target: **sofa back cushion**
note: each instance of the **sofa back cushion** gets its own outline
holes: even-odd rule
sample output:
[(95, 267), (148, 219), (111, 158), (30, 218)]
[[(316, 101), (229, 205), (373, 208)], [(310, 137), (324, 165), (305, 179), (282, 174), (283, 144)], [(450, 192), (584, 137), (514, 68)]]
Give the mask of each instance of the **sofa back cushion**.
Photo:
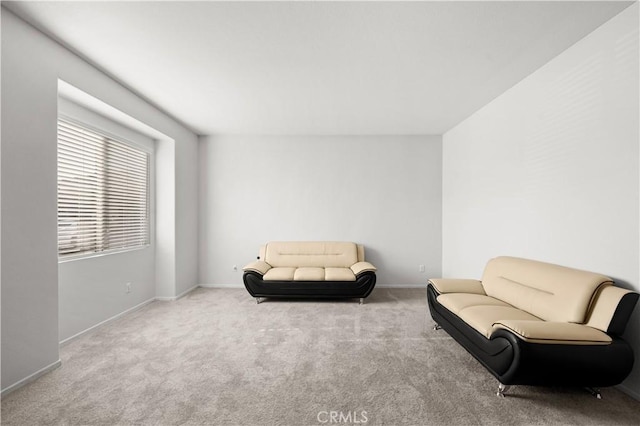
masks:
[(544, 320), (553, 321), (579, 323), (584, 323), (594, 296), (599, 287), (613, 284), (612, 279), (599, 274), (532, 260), (510, 257), (496, 257), (487, 263), (482, 280), (482, 284), (487, 295), (498, 299)]
[(265, 261), (273, 267), (330, 267), (347, 268), (358, 262), (358, 249), (356, 244), (351, 242), (271, 242), (266, 245), (265, 256)]

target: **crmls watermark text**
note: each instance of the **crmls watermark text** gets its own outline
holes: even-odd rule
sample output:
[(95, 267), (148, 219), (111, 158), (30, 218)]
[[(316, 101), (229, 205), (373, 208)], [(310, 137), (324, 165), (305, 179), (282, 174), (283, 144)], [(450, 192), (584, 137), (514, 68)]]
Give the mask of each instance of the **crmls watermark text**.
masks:
[(346, 413), (341, 411), (320, 411), (317, 415), (317, 419), (319, 423), (326, 424), (343, 424), (347, 423), (352, 424), (362, 424), (367, 423), (368, 420), (366, 411), (362, 411), (358, 412), (354, 411), (347, 411)]

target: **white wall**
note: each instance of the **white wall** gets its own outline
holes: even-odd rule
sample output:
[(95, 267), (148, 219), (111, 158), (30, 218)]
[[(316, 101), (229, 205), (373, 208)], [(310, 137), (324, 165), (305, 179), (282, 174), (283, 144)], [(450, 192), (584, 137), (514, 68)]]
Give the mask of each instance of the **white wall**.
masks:
[(198, 139), (189, 138), (188, 150), (181, 144), (176, 144), (175, 151), (175, 178), (173, 182), (174, 186), (175, 216), (175, 288), (173, 296), (179, 296), (192, 289), (198, 285), (198, 251), (199, 231), (198, 227), (199, 203), (198, 189), (199, 185), (198, 160)]
[[(200, 284), (242, 286), (242, 266), (256, 258), (260, 245), (273, 240), (327, 240), (354, 241), (365, 245), (367, 258), (379, 268), (378, 285), (424, 285), (428, 276), (440, 276), (441, 269), (441, 138), (437, 136), (395, 136), (261, 137), (222, 136), (201, 138), (200, 149), (201, 190), (200, 197)], [(426, 273), (418, 273), (419, 264), (426, 265)], [(237, 273), (232, 270), (233, 264), (238, 266)]]
[[(115, 316), (132, 307), (153, 299), (155, 295), (155, 228), (154, 224), (155, 182), (154, 151), (156, 142), (150, 138), (63, 98), (59, 98), (58, 103), (59, 113), (129, 142), (151, 154), (150, 169), (150, 245), (143, 248), (93, 257), (74, 259), (60, 262), (58, 270), (59, 338), (62, 341), (88, 329), (105, 320)], [(131, 283), (131, 292), (126, 292), (126, 283)]]
[(157, 192), (156, 200), (156, 296), (163, 298), (170, 298), (175, 295), (176, 271), (175, 253), (176, 241), (176, 232), (175, 225), (176, 221), (175, 202), (176, 191), (175, 168), (173, 164), (175, 160), (175, 143), (171, 140), (164, 143), (159, 143), (156, 148), (156, 186), (163, 189)]
[(180, 124), (156, 109), (104, 74), (28, 25), (3, 8), (1, 32), (2, 112), (2, 247), (2, 389), (6, 390), (44, 369), (54, 365), (58, 360), (58, 280), (56, 212), (56, 131), (58, 78), (63, 80), (175, 140), (174, 157), (164, 162), (175, 175), (175, 183), (195, 186), (175, 196), (162, 212), (173, 209), (174, 220), (162, 222), (181, 235), (168, 250), (168, 262), (174, 263), (175, 271), (169, 297), (197, 284), (196, 271), (190, 259), (185, 259), (183, 253), (197, 257), (197, 188), (197, 166), (185, 167), (185, 162), (197, 156), (197, 136)]
[(58, 360), (57, 236), (56, 193), (57, 170), (56, 161), (57, 78), (52, 63), (48, 62), (46, 55), (39, 55), (39, 47), (10, 14), (2, 9), (1, 81), (2, 197), (2, 269), (1, 273), (2, 293), (1, 303), (2, 327), (2, 389), (39, 371), (55, 365)]
[[(499, 255), (522, 256), (598, 272), (611, 276), (622, 286), (639, 290), (639, 206), (638, 7), (636, 3), (444, 135), (443, 140), (443, 275), (447, 277), (480, 277), (484, 265), (489, 258)], [(634, 345), (637, 366), (624, 385), (628, 391), (640, 398), (640, 307), (637, 308), (624, 337)]]

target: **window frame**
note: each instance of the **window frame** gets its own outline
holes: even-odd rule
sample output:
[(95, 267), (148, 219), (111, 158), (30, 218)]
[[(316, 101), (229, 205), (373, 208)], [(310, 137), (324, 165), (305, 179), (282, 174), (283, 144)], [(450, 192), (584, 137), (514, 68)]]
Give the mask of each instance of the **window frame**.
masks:
[[(146, 249), (153, 245), (154, 225), (153, 214), (154, 216), (154, 201), (153, 192), (155, 187), (153, 178), (154, 150), (141, 143), (133, 141), (130, 138), (124, 137), (97, 125), (90, 123), (91, 119), (86, 117), (76, 118), (74, 114), (69, 114), (59, 110), (56, 122), (56, 153), (58, 153), (59, 145), (58, 127), (61, 119), (75, 125), (85, 129), (107, 139), (112, 140), (144, 153), (147, 159), (146, 175), (147, 173), (146, 210), (147, 227), (146, 243), (140, 245), (124, 247), (112, 248), (100, 251), (87, 251), (75, 254), (60, 255), (59, 250), (59, 215), (56, 216), (57, 221), (56, 228), (57, 237), (58, 263), (63, 263), (78, 260), (100, 257)], [(106, 120), (109, 125), (104, 127), (111, 127), (112, 124), (123, 129), (128, 130), (128, 128), (106, 117), (100, 116), (100, 118)], [(57, 164), (56, 181), (56, 202), (58, 205), (58, 162), (56, 159)], [(96, 114), (89, 110), (84, 111), (94, 114)]]

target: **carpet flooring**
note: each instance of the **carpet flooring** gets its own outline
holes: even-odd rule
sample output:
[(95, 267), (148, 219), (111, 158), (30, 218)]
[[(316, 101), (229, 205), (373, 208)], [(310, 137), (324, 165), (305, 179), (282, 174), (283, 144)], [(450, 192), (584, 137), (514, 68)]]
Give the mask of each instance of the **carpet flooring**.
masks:
[(74, 340), (61, 348), (62, 367), (2, 399), (2, 425), (319, 425), (326, 424), (409, 425), (640, 424), (640, 403), (614, 388), (603, 389), (602, 401), (579, 389), (514, 386), (504, 400), (495, 396), (497, 381), (442, 330), (434, 331), (426, 306), (426, 289), (376, 289), (363, 306), (354, 301), (287, 301), (268, 299), (258, 306), (244, 289), (197, 289), (176, 302), (154, 302)]

